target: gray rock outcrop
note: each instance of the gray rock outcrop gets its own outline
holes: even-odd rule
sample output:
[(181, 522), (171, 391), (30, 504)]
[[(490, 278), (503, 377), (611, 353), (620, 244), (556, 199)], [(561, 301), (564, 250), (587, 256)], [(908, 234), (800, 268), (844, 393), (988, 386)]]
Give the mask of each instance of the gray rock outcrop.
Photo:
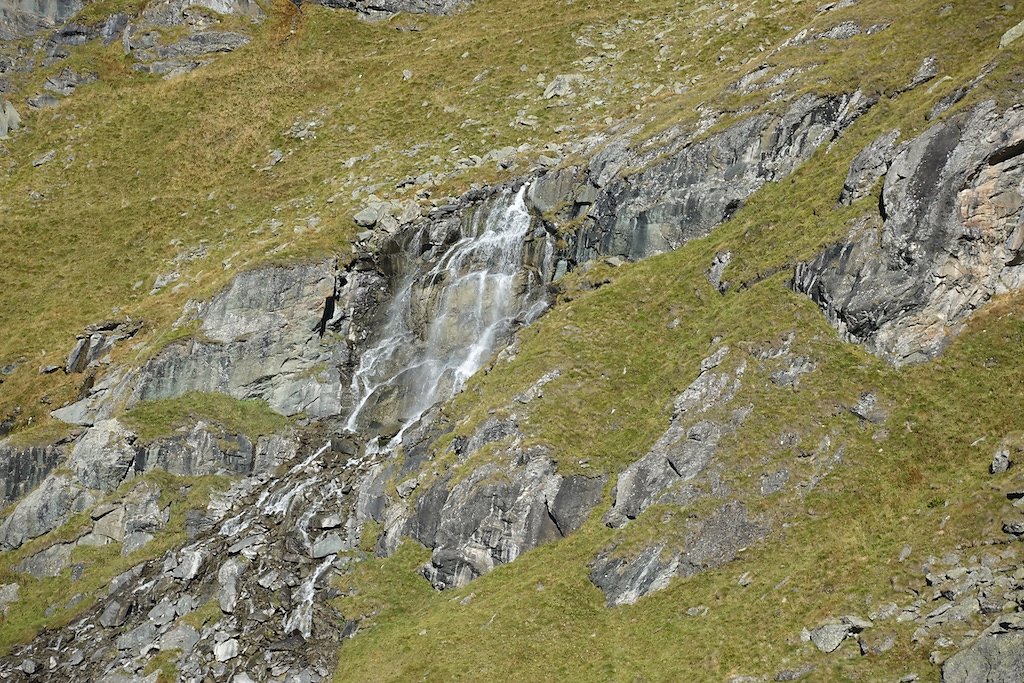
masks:
[(596, 504), (604, 483), (604, 478), (562, 477), (556, 473), (554, 465), (546, 455), (523, 453), (528, 462), (501, 478), (502, 469), (495, 465), (481, 467), (449, 490), (446, 484), (441, 484), (442, 489), (427, 491), (416, 511), (415, 539), (433, 549), (430, 565), (424, 569), (424, 574), (436, 589), (457, 588), (490, 571), (496, 566), (514, 561), (523, 552), (576, 531)]
[(898, 150), (897, 143), (902, 133), (898, 130), (893, 130), (878, 137), (855, 157), (852, 162), (839, 199), (840, 204), (849, 205), (867, 195), (873, 187), (887, 172)]
[[(694, 141), (704, 127), (699, 127), (692, 137), (682, 136), (651, 151), (629, 153), (624, 140), (614, 141), (592, 159), (588, 167), (575, 172), (584, 178), (573, 183), (563, 170), (542, 178), (530, 195), (540, 213), (561, 206), (566, 218), (589, 217), (559, 256), (575, 264), (599, 257), (613, 255), (635, 260), (680, 247), (685, 242), (704, 235), (721, 222), (732, 216), (755, 191), (766, 183), (784, 177), (809, 158), (818, 147), (834, 139), (873, 104), (872, 100), (859, 93), (821, 98), (809, 95), (796, 101), (781, 115), (764, 113), (751, 116), (721, 132)], [(626, 178), (620, 177), (620, 172), (627, 167), (644, 169)]]
[(926, 360), (938, 354), (973, 312), (995, 295), (1024, 287), (1024, 228), (1021, 221), (1024, 202), (1024, 108), (1016, 107), (997, 113), (994, 103), (987, 103), (932, 128), (905, 147), (896, 157), (887, 172), (883, 190), (881, 227), (864, 226), (846, 242), (830, 248), (797, 269), (793, 286), (811, 297), (845, 338), (865, 344), (869, 349), (897, 365)]
[(331, 8), (352, 10), (372, 17), (385, 16), (401, 12), (439, 15), (450, 14), (469, 5), (472, 0), (315, 0), (316, 3)]
[(0, 5), (0, 40), (14, 40), (18, 38), (67, 21), (83, 7), (83, 0), (26, 0), (18, 3), (6, 2)]
[(741, 361), (734, 369), (721, 371), (716, 370), (729, 355), (729, 348), (723, 345), (702, 362), (700, 374), (675, 401), (669, 427), (645, 456), (629, 466), (619, 475), (615, 490), (614, 504), (604, 519), (609, 526), (622, 527), (652, 505), (661, 502), (683, 502), (693, 494), (685, 487), (706, 469), (715, 454), (718, 442), (724, 434), (733, 430), (737, 425), (701, 418), (717, 407), (727, 405), (739, 390), (746, 365)]
[(64, 457), (63, 445), (56, 445), (17, 447), (0, 440), (0, 486), (2, 486), (3, 503), (11, 502), (23, 496), (39, 485)]
[(72, 514), (88, 509), (96, 500), (95, 494), (79, 484), (66, 475), (52, 476), (45, 478), (41, 485), (26, 496), (0, 524), (0, 548), (5, 549), (17, 548), (26, 541), (44, 534), (54, 529)]
[(942, 683), (1015, 683), (1024, 679), (1024, 633), (1014, 632), (1001, 635), (987, 635), (980, 638), (967, 648), (953, 655), (942, 667)]
[(128, 430), (115, 419), (100, 422), (86, 432), (75, 445), (70, 455), (69, 466), (78, 482), (87, 487), (101, 491), (109, 491), (116, 487), (125, 477), (135, 461), (137, 450), (135, 445), (136, 435)]
[(129, 321), (111, 321), (89, 326), (83, 334), (79, 335), (76, 343), (66, 359), (64, 369), (67, 374), (81, 373), (94, 366), (114, 348), (117, 343), (134, 337), (142, 327), (141, 321)]
[(704, 571), (722, 566), (736, 558), (741, 551), (766, 537), (771, 529), (767, 523), (749, 517), (744, 503), (731, 500), (704, 520), (696, 520), (689, 523), (684, 544), (681, 548), (672, 548), (664, 543), (655, 543), (631, 555), (619, 555), (614, 545), (601, 552), (590, 565), (590, 580), (604, 592), (608, 606), (632, 604), (645, 595), (666, 588), (673, 577), (689, 577)]
[[(193, 318), (200, 323), (196, 339), (171, 346), (141, 369), (129, 403), (171, 397), (191, 391), (220, 392), (240, 399), (259, 398), (265, 400), (276, 410), (288, 416), (303, 412), (312, 417), (339, 414), (342, 409), (341, 398), (342, 378), (337, 367), (348, 362), (348, 347), (343, 343), (330, 346), (322, 344), (315, 331), (324, 310), (326, 300), (333, 300), (336, 292), (336, 273), (332, 262), (320, 264), (255, 270), (236, 277), (229, 287), (209, 302), (198, 306)], [(339, 305), (330, 325), (344, 320), (345, 309)]]

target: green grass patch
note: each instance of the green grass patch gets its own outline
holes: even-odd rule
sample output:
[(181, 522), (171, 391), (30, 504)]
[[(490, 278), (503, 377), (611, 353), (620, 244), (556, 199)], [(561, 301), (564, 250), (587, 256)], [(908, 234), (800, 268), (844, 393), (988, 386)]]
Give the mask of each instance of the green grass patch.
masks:
[(263, 400), (240, 400), (218, 393), (190, 392), (178, 397), (141, 402), (124, 415), (125, 424), (135, 431), (144, 442), (149, 442), (161, 437), (171, 435), (181, 427), (190, 427), (200, 420), (217, 423), (227, 432), (246, 435), (252, 440), (281, 431), (293, 423), (293, 419), (274, 412)]

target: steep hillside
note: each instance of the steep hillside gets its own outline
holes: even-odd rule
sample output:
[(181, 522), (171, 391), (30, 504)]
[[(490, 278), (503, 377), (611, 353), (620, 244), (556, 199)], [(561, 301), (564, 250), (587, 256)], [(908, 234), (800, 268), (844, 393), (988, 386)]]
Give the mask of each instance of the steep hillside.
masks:
[(1020, 354), (1024, 347), (1024, 10), (1009, 2), (605, 2), (579, 0), (257, 3), (253, 1), (107, 1), (0, 8), (0, 251), (0, 458), (5, 509), (0, 524), (0, 674), (13, 680), (166, 681), (479, 680), (1024, 681), (1024, 539)]

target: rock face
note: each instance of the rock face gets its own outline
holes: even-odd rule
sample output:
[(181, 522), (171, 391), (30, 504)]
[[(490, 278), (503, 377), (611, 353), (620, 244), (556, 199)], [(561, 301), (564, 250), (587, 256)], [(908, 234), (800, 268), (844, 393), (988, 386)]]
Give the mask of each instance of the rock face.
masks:
[(702, 362), (700, 376), (676, 399), (669, 427), (645, 456), (625, 469), (619, 476), (615, 491), (614, 504), (605, 519), (609, 526), (622, 527), (655, 503), (685, 503), (696, 495), (687, 485), (703, 472), (715, 455), (718, 442), (724, 434), (735, 429), (738, 424), (700, 418), (717, 407), (725, 407), (739, 390), (746, 367), (742, 361), (732, 370), (716, 371), (729, 354), (729, 347), (723, 346)]
[(865, 197), (878, 180), (885, 176), (898, 150), (896, 144), (902, 133), (898, 130), (894, 130), (882, 135), (871, 143), (868, 147), (861, 151), (852, 162), (839, 199), (840, 204), (849, 205), (858, 200)]
[(832, 247), (797, 269), (793, 286), (815, 299), (833, 325), (849, 340), (864, 343), (868, 348), (897, 365), (934, 358), (974, 311), (995, 295), (1024, 287), (1024, 228), (1021, 223), (1024, 192), (1024, 108), (1016, 107), (999, 114), (990, 102), (931, 129), (902, 149), (889, 166), (882, 193), (882, 227), (864, 226), (846, 242)]
[(1015, 632), (1002, 635), (990, 635), (981, 637), (971, 646), (954, 655), (942, 666), (942, 683), (1013, 683), (1024, 679), (1024, 633)]
[(762, 539), (771, 531), (769, 526), (748, 516), (746, 508), (740, 501), (730, 501), (705, 520), (698, 520), (688, 525), (685, 542), (682, 548), (674, 549), (662, 542), (649, 546), (633, 556), (618, 556), (614, 546), (599, 554), (591, 564), (590, 580), (605, 593), (608, 606), (636, 603), (640, 597), (667, 587), (673, 577), (688, 577), (709, 569), (720, 567), (736, 558), (740, 551)]
[(362, 14), (373, 16), (388, 15), (401, 12), (431, 14), (439, 15), (450, 14), (469, 5), (472, 0), (316, 0), (317, 4), (332, 8), (353, 10)]
[(222, 428), (200, 421), (183, 433), (155, 440), (136, 454), (135, 467), (137, 471), (161, 470), (180, 476), (226, 475), (243, 476), (268, 471), (283, 446), (280, 437), (271, 437), (253, 441), (244, 435), (225, 432)]
[[(6, 676), (28, 656), (44, 662), (54, 657), (51, 673), (69, 681), (103, 680), (105, 676), (129, 676), (135, 665), (143, 666), (157, 653), (178, 650), (174, 657), (183, 679), (219, 678), (223, 672), (216, 664), (243, 657), (252, 680), (267, 680), (288, 671), (288, 679), (307, 680), (326, 675), (337, 649), (339, 634), (354, 632), (324, 599), (330, 577), (361, 556), (359, 532), (353, 521), (366, 488), (361, 482), (374, 465), (373, 461), (353, 462), (346, 452), (331, 450), (330, 444), (316, 449), (304, 445), (301, 454), (285, 456), (285, 468), (275, 477), (266, 471), (241, 480), (211, 502), (201, 519), (191, 527), (189, 545), (138, 565), (116, 579), (82, 619), (38, 638), (0, 666)], [(166, 520), (159, 505), (160, 491), (145, 484), (136, 488), (120, 506), (100, 506), (91, 511), (96, 527), (118, 528), (125, 539), (144, 529), (154, 530)], [(216, 616), (199, 632), (183, 618), (210, 600), (217, 608)], [(24, 568), (48, 572), (61, 564), (51, 557), (70, 549), (57, 545)], [(314, 558), (313, 548), (330, 536), (341, 541), (322, 558)], [(84, 659), (66, 646), (70, 642), (89, 643), (93, 651)], [(339, 519), (334, 531), (320, 529), (332, 515)]]
[[(244, 436), (230, 434), (201, 422), (185, 433), (157, 440), (145, 446), (137, 442), (137, 437), (117, 420), (108, 418), (85, 431), (72, 447), (66, 463), (69, 474), (56, 474), (51, 471), (63, 452), (60, 446), (9, 451), (12, 465), (6, 487), (13, 492), (27, 490), (35, 478), (40, 478), (40, 485), (16, 504), (12, 512), (0, 525), (0, 548), (11, 549), (56, 528), (75, 513), (84, 511), (104, 495), (138, 474), (155, 469), (186, 476), (217, 474), (247, 475), (270, 471), (279, 461), (295, 448), (287, 436), (263, 437), (254, 443)], [(154, 511), (152, 501), (126, 501), (124, 510), (109, 509), (94, 517), (96, 524), (83, 543), (100, 546), (112, 540), (140, 547), (152, 539), (151, 533), (167, 522), (163, 511)], [(26, 458), (40, 458), (40, 462), (25, 462)], [(146, 520), (162, 518), (155, 526)]]
[(52, 475), (45, 478), (41, 485), (20, 501), (11, 514), (0, 523), (0, 548), (8, 549), (16, 548), (26, 541), (44, 534), (52, 530), (74, 513), (84, 511), (96, 501), (96, 495), (66, 475), (56, 476)]
[[(807, 95), (793, 103), (782, 115), (760, 114), (748, 118), (719, 133), (694, 141), (713, 121), (703, 122), (693, 134), (665, 141), (653, 150), (629, 153), (624, 139), (613, 141), (584, 168), (561, 170), (544, 177), (531, 190), (530, 199), (541, 214), (562, 207), (559, 219), (585, 218), (582, 226), (557, 255), (569, 266), (607, 255), (636, 260), (680, 247), (687, 241), (707, 234), (712, 228), (733, 215), (751, 194), (768, 182), (787, 176), (824, 144), (832, 141), (874, 103), (860, 93), (822, 98)], [(623, 169), (640, 167), (644, 170), (625, 178), (619, 176)]]
[[(341, 412), (340, 391), (342, 380), (337, 367), (347, 362), (347, 347), (343, 344), (326, 346), (315, 333), (327, 300), (333, 300), (337, 289), (336, 271), (333, 262), (314, 265), (256, 270), (237, 277), (228, 288), (209, 302), (198, 307), (193, 319), (199, 322), (198, 338), (170, 347), (142, 368), (129, 402), (172, 397), (190, 391), (221, 392), (240, 399), (262, 398), (282, 414), (291, 415), (303, 412), (311, 416), (333, 415)], [(346, 309), (339, 307), (331, 324), (342, 320)]]
[(78, 12), (85, 4), (80, 0), (29, 0), (22, 2), (0, 2), (0, 39), (11, 40), (64, 22)]
[(475, 469), (469, 476), (455, 484), (445, 478), (423, 493), (412, 507), (388, 511), (388, 531), (393, 538), (400, 529), (433, 550), (430, 564), (424, 568), (424, 574), (436, 589), (461, 587), (499, 565), (513, 561), (523, 552), (576, 531), (598, 502), (605, 482), (605, 477), (562, 476), (557, 473), (553, 462), (544, 450), (521, 451), (514, 440), (506, 454), (512, 461), (492, 463)]
[(47, 474), (55, 468), (64, 455), (63, 448), (57, 445), (30, 447), (16, 447), (0, 442), (0, 480), (3, 492), (3, 503), (11, 502), (23, 496), (40, 484)]

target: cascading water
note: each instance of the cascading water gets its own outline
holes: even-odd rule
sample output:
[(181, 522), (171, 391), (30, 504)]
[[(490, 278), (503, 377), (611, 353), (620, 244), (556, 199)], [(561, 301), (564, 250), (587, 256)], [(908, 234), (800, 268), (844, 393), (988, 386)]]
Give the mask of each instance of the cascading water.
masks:
[[(438, 401), (453, 397), (518, 325), (529, 323), (545, 310), (544, 277), (524, 266), (524, 246), (532, 224), (525, 200), (526, 186), (514, 194), (503, 195), (490, 210), (477, 215), (460, 238), (429, 270), (416, 265), (417, 254), (405, 254), (407, 272), (389, 306), (379, 341), (364, 353), (351, 382), (355, 402), (346, 427), (352, 432), (390, 423), (399, 427), (397, 439), (405, 425), (412, 424)], [(545, 243), (544, 257), (550, 252), (550, 244)]]

